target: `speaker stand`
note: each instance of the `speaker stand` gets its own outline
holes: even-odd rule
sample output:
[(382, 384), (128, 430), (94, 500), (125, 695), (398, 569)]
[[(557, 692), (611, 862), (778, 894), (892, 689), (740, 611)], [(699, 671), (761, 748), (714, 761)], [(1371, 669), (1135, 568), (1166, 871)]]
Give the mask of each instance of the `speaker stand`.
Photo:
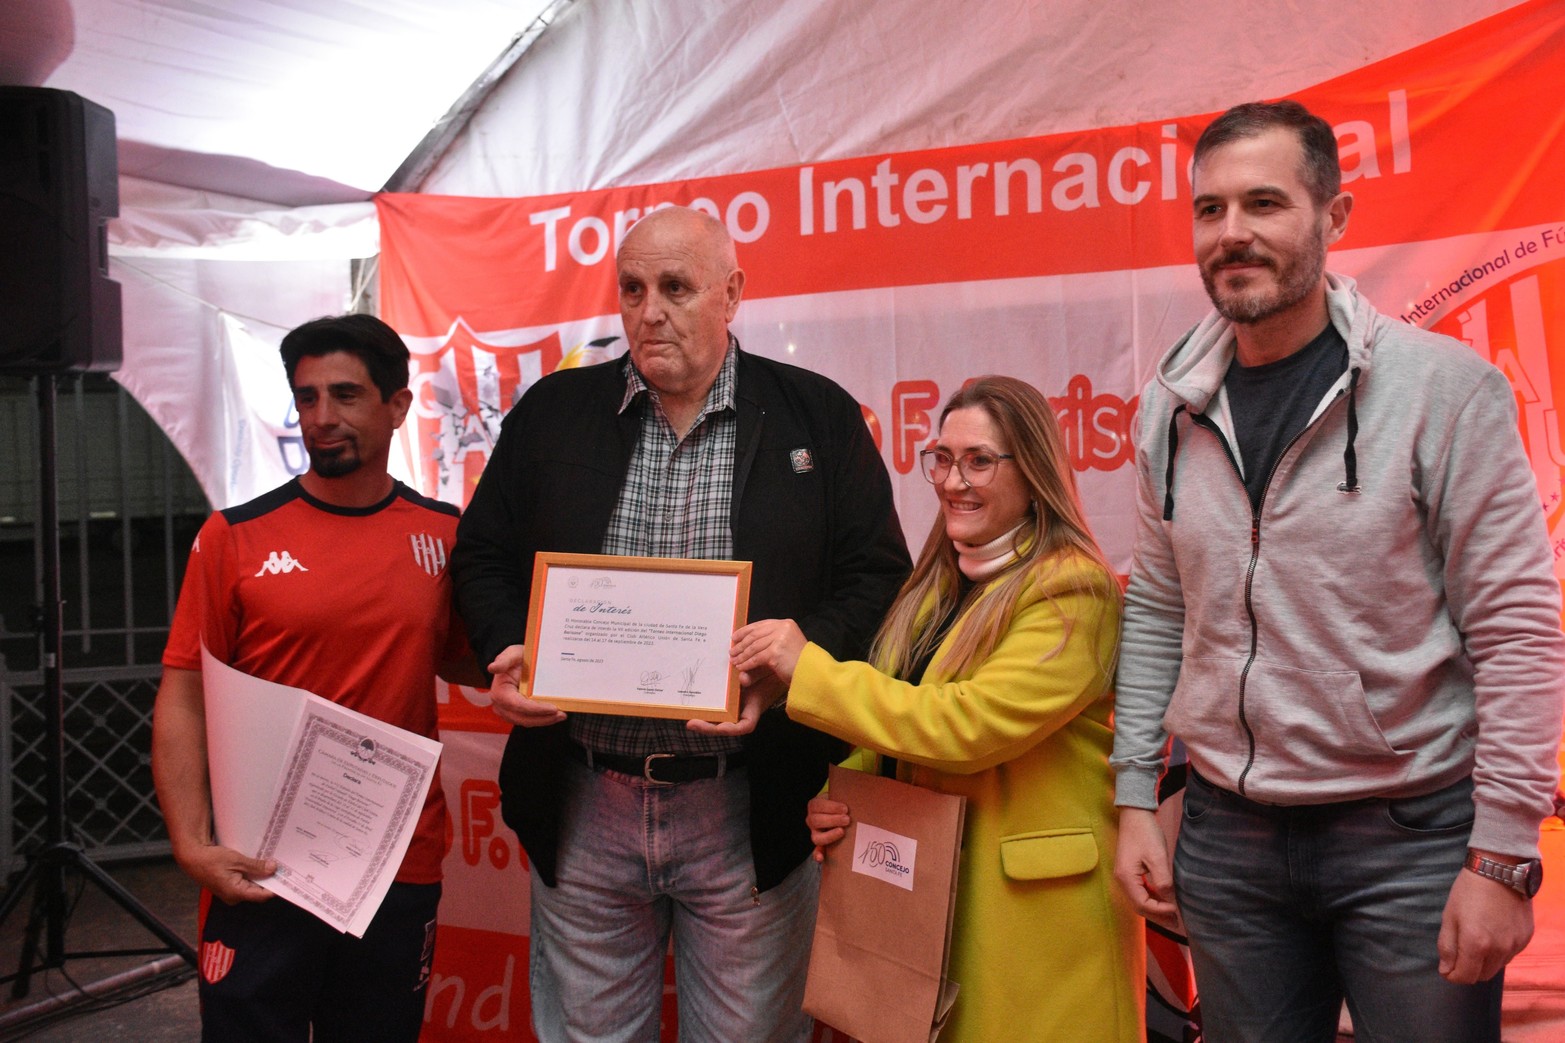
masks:
[[(64, 691), (62, 671), (63, 619), (60, 560), (56, 444), (56, 376), (51, 373), (36, 374), (40, 423), (40, 540), (43, 550), (44, 616), (42, 624), (45, 726), (46, 833), (43, 847), (29, 854), (25, 868), (0, 901), (0, 926), (31, 889), (34, 903), (25, 933), (17, 973), (0, 977), (0, 984), (11, 982), (14, 1000), (27, 996), (34, 972), (64, 967), (67, 960), (76, 958), (174, 954), (196, 967), (196, 950), (91, 860), (79, 845), (67, 839), (64, 739)], [(64, 943), (68, 915), (65, 879), (67, 869), (77, 871), (165, 944), (161, 947), (70, 952)]]

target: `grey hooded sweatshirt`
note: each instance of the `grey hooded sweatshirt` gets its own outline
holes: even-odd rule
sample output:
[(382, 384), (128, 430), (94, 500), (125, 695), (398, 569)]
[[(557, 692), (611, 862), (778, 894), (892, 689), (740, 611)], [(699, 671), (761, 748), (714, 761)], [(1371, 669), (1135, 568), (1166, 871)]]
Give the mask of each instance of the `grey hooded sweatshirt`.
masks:
[(1461, 343), (1379, 315), (1346, 277), (1328, 276), (1329, 319), (1347, 342), (1348, 368), (1274, 466), (1257, 512), (1246, 494), (1222, 380), (1235, 351), (1232, 325), (1213, 313), (1166, 354), (1141, 399), (1138, 452), (1138, 533), (1126, 601), (1117, 688), (1113, 758), (1119, 805), (1152, 809), (1169, 734), (1183, 740), (1195, 769), (1215, 784), (1262, 803), (1289, 805), (1423, 794), (1472, 775), (1476, 810), (1471, 846), (1519, 856), (1536, 855), (1539, 823), (1552, 809), (1565, 678), (1560, 594), (1535, 481), (1517, 431), (1513, 390), (1502, 373)]

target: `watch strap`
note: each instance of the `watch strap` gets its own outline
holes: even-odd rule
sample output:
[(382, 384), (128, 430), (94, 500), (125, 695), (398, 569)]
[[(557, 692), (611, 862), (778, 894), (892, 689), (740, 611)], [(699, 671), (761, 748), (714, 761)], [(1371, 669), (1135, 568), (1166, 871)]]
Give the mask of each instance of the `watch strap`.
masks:
[(1504, 884), (1529, 900), (1535, 895), (1541, 883), (1542, 872), (1540, 863), (1536, 860), (1528, 860), (1514, 865), (1488, 858), (1474, 851), (1468, 850), (1463, 868), (1478, 875)]

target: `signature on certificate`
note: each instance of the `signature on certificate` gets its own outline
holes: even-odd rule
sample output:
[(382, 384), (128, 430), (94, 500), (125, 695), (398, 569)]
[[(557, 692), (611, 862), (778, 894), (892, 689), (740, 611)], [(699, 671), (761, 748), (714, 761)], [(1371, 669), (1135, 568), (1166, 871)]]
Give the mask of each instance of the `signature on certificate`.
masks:
[(696, 687), (696, 681), (702, 661), (698, 659), (680, 671), (680, 682), (679, 693), (685, 695), (700, 694)]

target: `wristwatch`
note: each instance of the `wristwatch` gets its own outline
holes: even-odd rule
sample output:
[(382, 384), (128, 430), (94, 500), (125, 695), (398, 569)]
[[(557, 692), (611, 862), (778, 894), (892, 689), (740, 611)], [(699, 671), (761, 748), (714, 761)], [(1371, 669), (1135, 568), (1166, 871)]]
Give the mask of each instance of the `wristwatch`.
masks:
[(1464, 868), (1486, 878), (1505, 884), (1527, 899), (1534, 897), (1541, 886), (1543, 872), (1541, 861), (1536, 859), (1525, 861), (1514, 865), (1485, 857), (1469, 849), (1464, 864)]

